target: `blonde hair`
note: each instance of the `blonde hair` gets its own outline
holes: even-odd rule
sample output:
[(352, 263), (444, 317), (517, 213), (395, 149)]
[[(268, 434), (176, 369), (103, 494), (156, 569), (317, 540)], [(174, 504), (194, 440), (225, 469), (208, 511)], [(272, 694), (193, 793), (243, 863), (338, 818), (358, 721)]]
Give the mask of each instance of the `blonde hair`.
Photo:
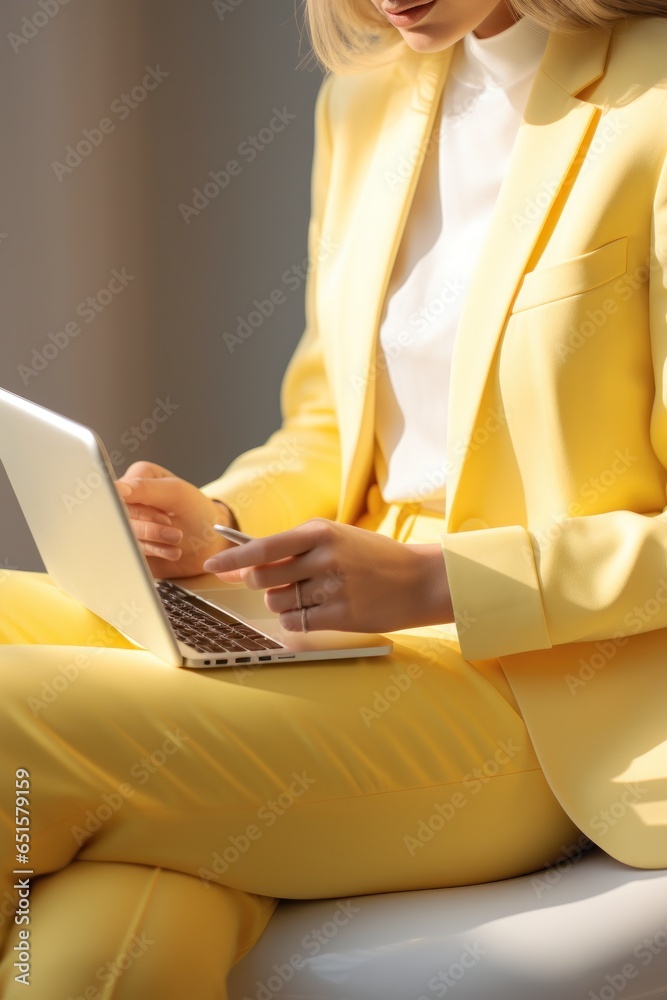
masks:
[(610, 27), (619, 20), (640, 16), (667, 17), (667, 0), (511, 0), (511, 5), (518, 14), (527, 16), (546, 27), (559, 29), (575, 26), (593, 26)]
[(337, 73), (348, 73), (393, 60), (406, 45), (396, 30), (369, 0), (304, 0), (305, 10), (305, 22), (314, 55), (325, 68)]
[[(314, 55), (325, 68), (337, 73), (348, 73), (390, 62), (407, 46), (395, 28), (383, 17), (370, 0), (305, 0), (305, 20)], [(667, 17), (667, 0), (508, 0), (518, 15), (524, 15), (550, 29), (569, 29), (594, 25), (609, 27), (621, 19), (637, 16), (654, 16)]]

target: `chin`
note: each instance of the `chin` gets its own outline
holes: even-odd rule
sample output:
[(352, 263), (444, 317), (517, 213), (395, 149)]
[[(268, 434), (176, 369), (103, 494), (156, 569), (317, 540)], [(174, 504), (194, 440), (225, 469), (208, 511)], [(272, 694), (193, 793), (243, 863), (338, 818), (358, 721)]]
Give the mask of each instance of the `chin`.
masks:
[(421, 30), (402, 33), (404, 41), (413, 51), (421, 53), (430, 53), (444, 50), (452, 45), (462, 37), (460, 34), (443, 32), (438, 33), (425, 31)]

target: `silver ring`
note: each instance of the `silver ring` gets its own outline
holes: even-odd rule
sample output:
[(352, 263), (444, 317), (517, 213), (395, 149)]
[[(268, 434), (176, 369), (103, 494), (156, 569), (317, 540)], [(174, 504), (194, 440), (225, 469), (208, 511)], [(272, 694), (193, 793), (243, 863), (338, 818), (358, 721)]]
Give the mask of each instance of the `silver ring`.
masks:
[(301, 611), (302, 632), (306, 633), (308, 632), (307, 613), (308, 608), (303, 606), (301, 591), (299, 581), (295, 583), (297, 606), (297, 609)]

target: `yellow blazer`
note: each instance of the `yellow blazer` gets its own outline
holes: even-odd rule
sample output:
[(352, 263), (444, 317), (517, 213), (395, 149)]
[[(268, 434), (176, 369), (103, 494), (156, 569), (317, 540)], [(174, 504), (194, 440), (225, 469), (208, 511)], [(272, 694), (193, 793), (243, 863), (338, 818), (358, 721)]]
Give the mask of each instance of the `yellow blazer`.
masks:
[[(517, 697), (549, 784), (574, 822), (608, 853), (635, 867), (667, 867), (667, 93), (667, 20), (642, 18), (620, 23), (611, 33), (595, 28), (573, 35), (552, 33), (533, 87), (489, 232), (464, 309), (454, 352), (447, 441), (449, 461), (443, 549), (463, 656), (471, 660), (498, 657)], [(453, 50), (422, 56), (407, 49), (394, 64), (351, 77), (328, 77), (318, 95), (309, 244), (312, 265), (306, 291), (307, 327), (285, 374), (282, 390), (283, 425), (264, 445), (240, 456), (205, 492), (229, 502), (244, 530), (261, 535), (285, 529), (318, 515), (353, 524), (362, 513), (373, 477), (375, 350), (387, 287), (423, 159), (435, 148), (434, 122)]]

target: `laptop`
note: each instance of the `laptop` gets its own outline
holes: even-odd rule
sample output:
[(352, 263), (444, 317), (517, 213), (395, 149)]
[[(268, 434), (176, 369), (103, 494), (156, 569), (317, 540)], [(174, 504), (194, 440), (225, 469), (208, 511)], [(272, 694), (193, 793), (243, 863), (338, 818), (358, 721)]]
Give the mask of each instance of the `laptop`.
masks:
[(394, 644), (379, 634), (326, 631), (294, 633), (282, 629), (278, 616), (266, 609), (262, 591), (254, 591), (240, 583), (227, 583), (210, 574), (181, 580), (155, 580), (133, 534), (127, 510), (113, 483), (117, 477), (103, 443), (92, 429), (0, 388), (0, 457), (47, 570), (56, 585), (129, 638), (170, 664), (193, 668), (248, 667), (291, 660), (310, 660), (384, 655), (391, 652)]

